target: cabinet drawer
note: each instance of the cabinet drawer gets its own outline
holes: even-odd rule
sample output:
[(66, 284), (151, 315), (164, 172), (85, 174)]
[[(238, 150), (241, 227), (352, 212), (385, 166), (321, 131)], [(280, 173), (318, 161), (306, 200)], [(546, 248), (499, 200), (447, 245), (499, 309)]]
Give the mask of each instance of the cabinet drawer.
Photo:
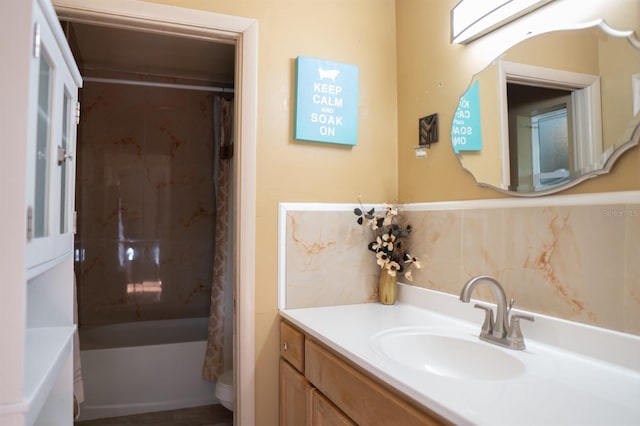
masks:
[(312, 340), (306, 340), (305, 345), (305, 375), (309, 381), (348, 416), (360, 425), (398, 425), (409, 426), (440, 425), (448, 423), (435, 415), (419, 409), (379, 383), (375, 380), (350, 366), (343, 360), (328, 351)]
[(284, 321), (281, 321), (280, 326), (280, 352), (281, 356), (293, 365), (298, 371), (303, 372), (304, 370), (304, 348), (305, 338), (303, 333)]

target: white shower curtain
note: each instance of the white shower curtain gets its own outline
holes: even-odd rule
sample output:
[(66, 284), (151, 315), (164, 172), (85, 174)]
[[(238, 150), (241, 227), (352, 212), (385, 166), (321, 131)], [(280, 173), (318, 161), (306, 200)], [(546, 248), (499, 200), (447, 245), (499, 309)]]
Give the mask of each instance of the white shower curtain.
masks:
[(230, 225), (231, 221), (230, 215), (232, 211), (230, 207), (232, 176), (233, 138), (233, 101), (227, 100), (218, 95), (214, 99), (214, 185), (216, 206), (214, 255), (213, 264), (213, 275), (207, 345), (202, 374), (205, 379), (215, 381), (222, 373), (225, 368), (224, 362), (225, 298), (225, 290), (230, 291), (232, 282)]

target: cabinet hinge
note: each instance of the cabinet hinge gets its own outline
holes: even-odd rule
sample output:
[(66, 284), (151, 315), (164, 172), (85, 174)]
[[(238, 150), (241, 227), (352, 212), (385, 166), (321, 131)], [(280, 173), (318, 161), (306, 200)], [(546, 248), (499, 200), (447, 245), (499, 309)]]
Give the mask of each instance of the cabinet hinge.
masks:
[(33, 238), (33, 209), (30, 205), (27, 208), (27, 224), (26, 235), (27, 241), (31, 241)]
[(77, 234), (77, 211), (74, 211), (73, 216), (73, 233), (74, 235)]
[(80, 121), (80, 102), (76, 102), (75, 114), (76, 124), (77, 125), (79, 125)]
[(34, 26), (34, 36), (33, 53), (33, 57), (37, 59), (38, 58), (40, 57), (41, 45), (41, 34), (40, 25), (37, 21)]

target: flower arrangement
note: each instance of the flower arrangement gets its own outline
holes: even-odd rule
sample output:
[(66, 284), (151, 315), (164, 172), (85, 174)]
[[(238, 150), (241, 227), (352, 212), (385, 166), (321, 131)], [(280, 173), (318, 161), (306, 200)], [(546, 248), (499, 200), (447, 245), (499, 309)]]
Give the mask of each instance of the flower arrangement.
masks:
[(354, 213), (357, 217), (357, 223), (371, 227), (376, 239), (368, 244), (368, 249), (375, 253), (377, 264), (391, 276), (404, 273), (404, 277), (409, 281), (413, 281), (411, 266), (420, 269), (421, 265), (417, 258), (406, 252), (406, 241), (411, 234), (412, 228), (410, 224), (405, 224), (396, 207), (390, 204), (384, 204), (382, 212), (375, 212), (374, 208), (367, 211), (362, 208), (355, 208)]

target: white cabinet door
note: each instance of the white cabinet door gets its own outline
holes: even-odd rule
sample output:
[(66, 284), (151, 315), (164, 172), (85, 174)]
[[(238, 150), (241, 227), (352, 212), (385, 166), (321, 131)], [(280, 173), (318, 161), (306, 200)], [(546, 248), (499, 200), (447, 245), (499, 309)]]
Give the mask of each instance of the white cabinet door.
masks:
[(34, 38), (30, 69), (29, 138), (28, 142), (26, 187), (28, 224), (26, 266), (29, 271), (36, 267), (34, 274), (72, 249), (73, 237), (73, 219), (75, 168), (75, 158), (77, 91), (81, 83), (80, 76), (55, 14), (36, 2), (32, 21)]

